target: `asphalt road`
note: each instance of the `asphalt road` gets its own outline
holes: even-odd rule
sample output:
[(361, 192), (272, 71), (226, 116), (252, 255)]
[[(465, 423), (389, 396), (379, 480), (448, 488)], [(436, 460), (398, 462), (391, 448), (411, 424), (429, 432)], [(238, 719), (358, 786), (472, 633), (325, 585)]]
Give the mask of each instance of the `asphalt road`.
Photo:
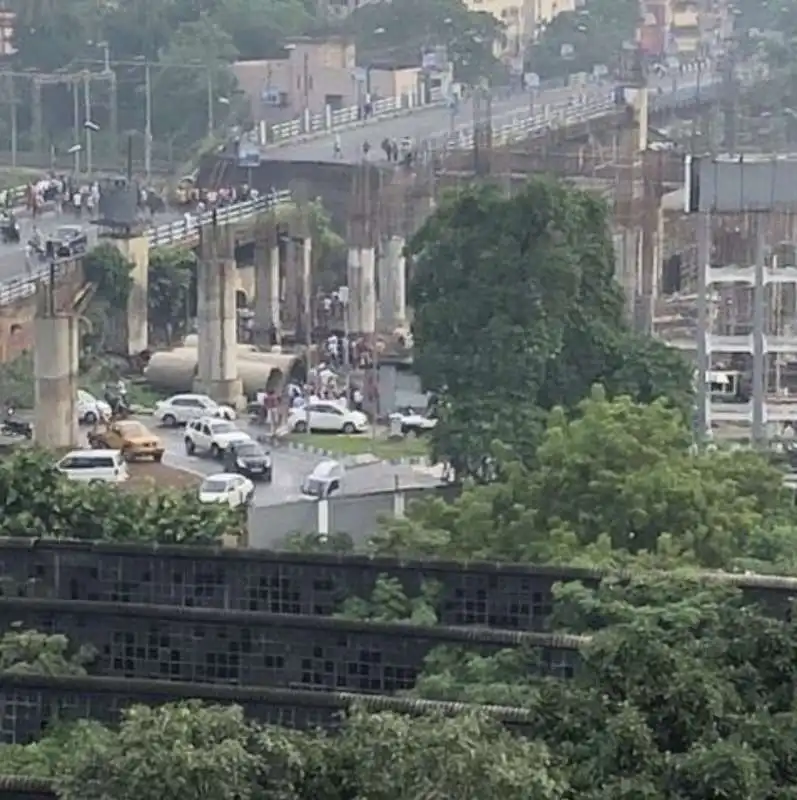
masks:
[[(35, 272), (42, 268), (42, 264), (36, 262), (27, 267), (25, 256), (25, 244), (31, 237), (35, 224), (45, 239), (53, 234), (56, 228), (65, 224), (84, 224), (89, 235), (89, 246), (95, 245), (97, 237), (97, 228), (86, 220), (77, 220), (72, 214), (66, 213), (60, 215), (53, 211), (47, 211), (34, 221), (26, 212), (18, 213), (18, 219), (21, 230), (21, 242), (15, 245), (0, 243), (0, 284), (25, 277), (29, 270)], [(155, 216), (152, 224), (156, 226), (175, 221), (182, 216), (179, 212), (166, 211)]]
[[(302, 500), (314, 502), (300, 493), (300, 486), (304, 479), (323, 458), (317, 455), (287, 448), (278, 448), (272, 451), (274, 474), (272, 485), (257, 485), (254, 506), (267, 506)], [(437, 486), (441, 481), (421, 468), (378, 462), (362, 466), (353, 466), (347, 469), (342, 493), (338, 496), (351, 496), (392, 490), (398, 481), (403, 488), (420, 488)], [(223, 471), (221, 464), (207, 456), (188, 456), (185, 452), (183, 431), (179, 429), (154, 428), (166, 448), (163, 464), (202, 475), (209, 475)], [(255, 437), (263, 433), (263, 427), (249, 426), (241, 421), (238, 426)]]
[[(374, 120), (366, 124), (339, 132), (341, 143), (341, 160), (346, 164), (361, 160), (363, 143), (369, 141), (375, 158), (381, 158), (380, 142), (386, 138), (400, 139), (409, 136), (417, 142), (446, 135), (458, 127), (469, 127), (473, 124), (474, 112), (472, 101), (462, 102), (457, 113), (452, 119), (451, 109), (438, 106), (398, 117)], [(267, 151), (267, 159), (289, 161), (334, 161), (333, 138), (331, 134), (310, 141), (271, 148)], [(563, 107), (580, 96), (586, 97), (610, 96), (614, 86), (607, 83), (600, 86), (568, 87), (536, 92), (533, 101), (535, 108), (541, 110), (544, 105)], [(493, 98), (491, 112), (493, 125), (497, 126), (510, 121), (516, 116), (528, 113), (531, 98), (526, 91), (507, 97)], [(650, 88), (662, 87), (666, 93), (672, 92), (674, 85), (680, 90), (697, 85), (698, 78), (695, 72), (676, 77), (674, 84), (672, 76), (650, 79)]]

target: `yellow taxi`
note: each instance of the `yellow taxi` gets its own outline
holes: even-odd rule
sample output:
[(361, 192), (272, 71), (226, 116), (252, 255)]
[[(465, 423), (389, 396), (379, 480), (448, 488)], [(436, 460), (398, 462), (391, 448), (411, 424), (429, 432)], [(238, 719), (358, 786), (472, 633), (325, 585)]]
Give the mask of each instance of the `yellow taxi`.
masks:
[(161, 461), (165, 450), (159, 438), (138, 420), (120, 420), (96, 427), (87, 435), (91, 448), (120, 450), (128, 461), (144, 458), (151, 458), (157, 462)]

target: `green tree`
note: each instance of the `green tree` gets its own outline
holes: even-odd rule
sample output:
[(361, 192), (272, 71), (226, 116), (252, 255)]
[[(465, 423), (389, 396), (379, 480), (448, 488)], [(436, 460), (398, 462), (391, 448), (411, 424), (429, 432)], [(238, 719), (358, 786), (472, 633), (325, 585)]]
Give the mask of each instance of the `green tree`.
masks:
[(153, 489), (145, 493), (120, 493), (116, 487), (105, 485), (90, 486), (66, 480), (54, 467), (52, 454), (36, 450), (19, 450), (0, 462), (0, 502), (4, 510), (0, 523), (0, 535), (11, 536), (184, 544), (220, 544), (226, 536), (240, 536), (246, 527), (245, 512), (221, 505), (200, 503), (196, 492)]
[(414, 308), (415, 363), (424, 387), (441, 395), (440, 420), (433, 434), (434, 455), (450, 461), (458, 476), (473, 476), (482, 481), (494, 477), (493, 443), (496, 439), (511, 447), (524, 464), (532, 464), (544, 425), (545, 411), (559, 405), (572, 410), (596, 382), (604, 384), (612, 394), (629, 394), (647, 402), (660, 396), (684, 411), (691, 402), (691, 376), (688, 366), (678, 355), (631, 333), (624, 320), (621, 290), (614, 280), (614, 263), (605, 204), (586, 193), (547, 180), (534, 179), (517, 195), (508, 198), (495, 186), (475, 186), (448, 198), (409, 243), (415, 271), (409, 294)]
[(195, 21), (181, 23), (159, 53), (160, 71), (153, 87), (153, 116), (156, 136), (164, 132), (173, 141), (185, 143), (194, 141), (209, 130), (209, 120), (220, 123), (236, 99), (236, 80), (229, 66), (239, 57), (232, 38), (207, 14)]
[[(594, 67), (601, 65), (613, 70), (618, 66), (624, 43), (633, 43), (640, 14), (640, 5), (633, 0), (589, 0), (576, 11), (566, 11), (555, 16), (545, 27), (538, 38), (528, 49), (526, 55), (526, 69), (535, 72), (545, 79), (580, 72), (591, 72)], [(563, 58), (563, 47), (572, 49), (569, 56)]]
[(93, 660), (96, 654), (91, 646), (82, 646), (74, 653), (69, 653), (69, 642), (65, 636), (58, 634), (52, 635), (28, 630), (6, 632), (0, 639), (0, 672), (56, 676), (75, 675), (86, 675), (85, 667)]
[(148, 282), (148, 304), (149, 322), (155, 341), (163, 341), (168, 345), (185, 330), (185, 323), (191, 311), (190, 304), (190, 293), (196, 270), (196, 255), (192, 249), (180, 247), (156, 248), (150, 255)]
[(13, 45), (16, 51), (13, 56), (13, 63), (16, 69), (31, 68), (49, 72), (64, 67), (70, 62), (86, 55), (87, 43), (96, 31), (97, 5), (90, 0), (76, 0), (66, 3), (55, 0), (10, 0), (10, 8), (16, 15), (16, 22), (13, 29)]
[(295, 36), (309, 29), (314, 23), (305, 4), (298, 0), (226, 0), (218, 5), (211, 15), (215, 21), (232, 39), (241, 59), (250, 60), (278, 57), (283, 51), (282, 44), (286, 37)]
[(692, 452), (691, 437), (681, 414), (660, 401), (641, 405), (624, 396), (608, 402), (598, 388), (592, 397), (580, 403), (577, 416), (570, 420), (560, 408), (551, 412), (531, 471), (498, 447), (495, 451), (501, 466), (501, 479), (487, 485), (468, 486), (453, 504), (438, 498), (414, 504), (404, 519), (388, 521), (370, 540), (368, 547), (374, 555), (602, 566), (744, 568), (792, 569), (795, 536), (793, 502), (783, 483), (783, 473), (754, 451)]
[(249, 729), (239, 707), (204, 707), (196, 702), (155, 708), (137, 706), (125, 712), (119, 732), (90, 742), (91, 746), (78, 748), (55, 780), (59, 794), (65, 800), (115, 797), (119, 800), (156, 800), (188, 795), (209, 800), (245, 800), (253, 795), (256, 761), (248, 746)]
[(83, 271), (85, 280), (95, 285), (97, 298), (105, 302), (111, 309), (119, 311), (125, 309), (133, 284), (132, 272), (135, 265), (121, 253), (113, 244), (101, 243), (90, 250), (83, 260)]
[(493, 44), (503, 38), (503, 25), (489, 13), (471, 11), (462, 0), (396, 0), (390, 3), (363, 4), (345, 19), (341, 26), (341, 31), (353, 37), (357, 47), (358, 58), (364, 63), (374, 62), (417, 63), (419, 52), (440, 46), (445, 46), (457, 80), (473, 85), (488, 77), (500, 83), (505, 79), (505, 72), (493, 54)]

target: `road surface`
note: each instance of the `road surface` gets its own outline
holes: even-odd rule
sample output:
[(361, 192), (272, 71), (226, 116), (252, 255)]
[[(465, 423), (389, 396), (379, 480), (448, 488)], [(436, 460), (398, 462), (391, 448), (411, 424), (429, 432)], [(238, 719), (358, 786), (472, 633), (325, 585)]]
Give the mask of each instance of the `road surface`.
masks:
[[(28, 267), (25, 256), (25, 244), (31, 237), (35, 221), (25, 212), (17, 214), (21, 230), (21, 241), (18, 245), (0, 244), (0, 284), (22, 278), (28, 273)], [(35, 224), (45, 239), (52, 235), (58, 226), (68, 224), (82, 224), (73, 215), (66, 213), (60, 215), (53, 211), (47, 211), (36, 220)], [(153, 222), (155, 226), (165, 224), (181, 218), (182, 213), (167, 211), (154, 216)], [(97, 234), (97, 228), (86, 221), (85, 226), (89, 235), (89, 246), (96, 244)], [(37, 261), (30, 266), (34, 272), (41, 269), (43, 265)]]
[[(277, 447), (272, 453), (274, 468), (274, 477), (271, 485), (257, 485), (254, 506), (267, 506), (303, 500), (314, 501), (301, 494), (300, 487), (305, 478), (322, 459), (320, 456), (298, 450)], [(397, 479), (403, 488), (433, 487), (440, 484), (440, 480), (418, 468), (381, 462), (363, 467), (354, 467), (347, 470), (341, 497), (393, 490)], [(208, 457), (188, 456), (185, 452), (183, 431), (179, 429), (152, 428), (161, 439), (166, 449), (163, 464), (176, 468), (191, 471), (201, 475), (209, 475), (223, 471), (222, 464)], [(262, 427), (252, 426), (240, 422), (239, 427), (255, 437), (263, 432)]]
[[(364, 125), (339, 131), (341, 146), (341, 162), (356, 163), (362, 159), (362, 146), (367, 140), (371, 146), (372, 158), (377, 159), (384, 157), (379, 145), (385, 138), (400, 139), (408, 136), (418, 143), (424, 140), (445, 136), (457, 127), (471, 127), (474, 119), (473, 103), (469, 101), (463, 103), (454, 117), (449, 108), (437, 106), (402, 116), (382, 119), (377, 118)], [(313, 140), (269, 148), (264, 155), (266, 159), (288, 161), (335, 161), (333, 133), (331, 133)], [(614, 87), (607, 83), (600, 86), (567, 87), (535, 92), (533, 107), (541, 113), (543, 105), (565, 107), (580, 98), (610, 97)], [(530, 93), (522, 92), (506, 97), (493, 97), (491, 110), (492, 124), (496, 127), (511, 121), (515, 116), (528, 114), (531, 102)], [(666, 93), (672, 92), (674, 85), (681, 90), (696, 85), (699, 79), (695, 73), (678, 76), (675, 80), (670, 76), (651, 78), (650, 85), (655, 91), (660, 85)]]

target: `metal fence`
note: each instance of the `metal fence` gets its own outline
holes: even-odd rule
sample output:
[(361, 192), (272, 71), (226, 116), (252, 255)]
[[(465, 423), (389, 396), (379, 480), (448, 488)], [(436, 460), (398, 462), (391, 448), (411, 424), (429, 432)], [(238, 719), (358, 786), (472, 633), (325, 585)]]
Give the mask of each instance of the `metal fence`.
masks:
[[(181, 220), (152, 227), (148, 232), (149, 248), (168, 246), (193, 246), (197, 243), (200, 228), (204, 225), (211, 224), (215, 215), (216, 223), (222, 225), (248, 219), (267, 210), (291, 201), (291, 190), (282, 190), (257, 199), (236, 204), (200, 214), (188, 213)], [(28, 298), (34, 294), (38, 285), (50, 281), (50, 265), (31, 270), (28, 275), (0, 284), (0, 306), (8, 305)], [(71, 259), (63, 259), (55, 264), (55, 277), (60, 277), (66, 264), (72, 263)]]

